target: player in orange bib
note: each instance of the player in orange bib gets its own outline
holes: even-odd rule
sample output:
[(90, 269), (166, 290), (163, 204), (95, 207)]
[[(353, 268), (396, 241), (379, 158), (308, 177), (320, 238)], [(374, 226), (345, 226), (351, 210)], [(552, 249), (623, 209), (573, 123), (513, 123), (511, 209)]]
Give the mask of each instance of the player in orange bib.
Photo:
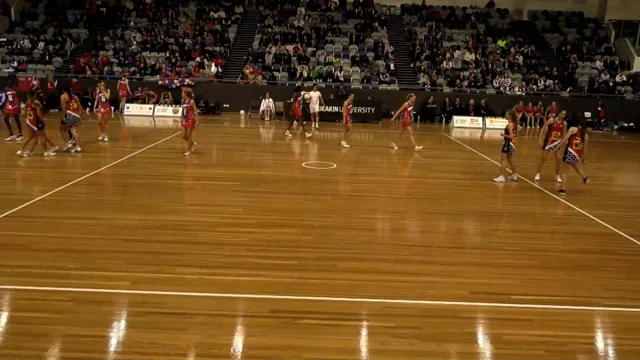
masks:
[[(513, 161), (513, 157), (516, 148), (515, 145), (517, 137), (517, 132), (519, 119), (516, 116), (516, 112), (513, 110), (508, 110), (505, 117), (509, 122), (501, 136), (504, 140), (501, 152), (501, 165), (502, 171), (500, 176), (492, 180), (495, 182), (502, 183), (506, 182), (505, 178), (512, 181), (517, 181), (516, 169)], [(510, 164), (512, 174), (510, 176), (506, 176), (506, 165), (507, 161)]]
[(94, 113), (98, 113), (98, 124), (101, 135), (98, 139), (100, 141), (108, 142), (108, 124), (112, 116), (112, 110), (110, 104), (110, 90), (106, 87), (104, 82), (100, 82), (97, 88), (94, 107)]
[(566, 115), (566, 111), (559, 111), (558, 117), (550, 118), (542, 127), (539, 138), (539, 144), (542, 148), (541, 156), (539, 161), (536, 174), (534, 178), (535, 181), (540, 181), (540, 173), (550, 153), (554, 153), (555, 161), (555, 180), (559, 183), (563, 182), (560, 176), (561, 161), (561, 154), (558, 150), (561, 142), (565, 135), (567, 126), (565, 119)]
[(588, 184), (589, 178), (584, 174), (583, 167), (586, 162), (587, 139), (586, 122), (582, 116), (579, 120), (575, 114), (571, 121), (578, 124), (578, 126), (571, 127), (567, 132), (559, 146), (560, 150), (566, 146), (564, 153), (563, 160), (564, 164), (562, 170), (562, 186), (558, 193), (562, 196), (566, 196), (566, 179), (569, 166), (573, 168), (582, 178), (584, 184)]
[[(44, 116), (42, 109), (42, 104), (37, 99), (37, 95), (35, 91), (32, 91), (27, 94), (28, 100), (25, 104), (26, 116), (26, 123), (31, 132), (28, 139), (17, 153), (17, 155), (24, 157), (30, 156), (33, 152), (38, 142), (42, 145), (45, 157), (56, 155), (57, 148), (46, 135), (45, 130)], [(34, 140), (35, 140), (29, 151), (25, 151), (28, 144)], [(47, 144), (51, 144), (51, 149), (47, 149)]]
[[(64, 116), (61, 122), (60, 131), (63, 138), (68, 143), (63, 150), (69, 150), (72, 152), (80, 152), (78, 129), (82, 118), (85, 112), (81, 105), (79, 98), (71, 93), (71, 89), (67, 88), (63, 88), (63, 93), (60, 98), (60, 103)], [(71, 138), (67, 139), (69, 130), (71, 134)]]
[(415, 141), (412, 130), (411, 125), (413, 121), (413, 110), (416, 99), (415, 94), (408, 94), (406, 100), (406, 101), (395, 113), (391, 120), (392, 125), (394, 123), (399, 115), (402, 114), (403, 117), (401, 122), (402, 128), (395, 141), (391, 143), (391, 149), (397, 150), (398, 148), (395, 142), (398, 142), (404, 133), (407, 132), (414, 147), (414, 150), (417, 151), (421, 150), (424, 146), (418, 146)]
[(184, 154), (185, 156), (189, 156), (196, 150), (197, 144), (192, 137), (194, 129), (199, 122), (196, 116), (197, 112), (197, 108), (194, 99), (193, 93), (191, 89), (183, 89), (182, 94), (182, 103), (181, 124), (184, 130), (183, 138), (187, 143), (187, 150)]

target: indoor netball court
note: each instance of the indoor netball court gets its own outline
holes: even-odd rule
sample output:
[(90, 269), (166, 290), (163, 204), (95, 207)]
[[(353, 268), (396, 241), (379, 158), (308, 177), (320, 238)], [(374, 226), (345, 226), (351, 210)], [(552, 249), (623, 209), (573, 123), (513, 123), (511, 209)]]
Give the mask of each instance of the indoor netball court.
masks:
[[(284, 139), (284, 122), (265, 123), (231, 114), (205, 119), (194, 135), (199, 149), (187, 159), (177, 119), (113, 118), (109, 143), (99, 143), (95, 118), (80, 128), (82, 153), (43, 158), (41, 151), (29, 158), (17, 157), (18, 143), (0, 143), (0, 359), (156, 359), (356, 359), (607, 360), (640, 358), (640, 223), (637, 218), (640, 200), (640, 137), (626, 134), (592, 134), (586, 170), (592, 181), (585, 186), (575, 172), (569, 175), (566, 198), (558, 198), (552, 159), (545, 166), (540, 184), (532, 182), (540, 150), (537, 130), (520, 131), (516, 159), (520, 182), (499, 184), (491, 182), (499, 173), (500, 131), (443, 128), (435, 125), (413, 125), (423, 150), (416, 153), (406, 138), (395, 152), (388, 147), (399, 128), (384, 124), (355, 124), (351, 149), (340, 148), (341, 126), (325, 122), (309, 141), (297, 127), (293, 139)], [(61, 146), (57, 113), (48, 118), (48, 135)]]

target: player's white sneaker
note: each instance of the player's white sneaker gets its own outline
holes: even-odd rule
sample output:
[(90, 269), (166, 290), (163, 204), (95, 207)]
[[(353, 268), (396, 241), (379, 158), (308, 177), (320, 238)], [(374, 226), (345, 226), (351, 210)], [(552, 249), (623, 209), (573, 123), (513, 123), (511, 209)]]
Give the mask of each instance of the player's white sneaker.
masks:
[(501, 175), (498, 177), (493, 179), (494, 182), (499, 183), (504, 183), (506, 181), (503, 175)]
[(517, 182), (518, 180), (518, 179), (517, 175), (513, 174), (509, 176), (508, 177), (507, 179), (511, 181)]
[(540, 175), (541, 174), (537, 173), (534, 178), (534, 181), (540, 181)]
[(305, 136), (307, 139), (312, 137), (314, 135), (311, 133), (305, 133)]
[(78, 146), (75, 146), (74, 148), (70, 150), (73, 153), (77, 153), (81, 152), (82, 149)]
[(49, 152), (54, 153), (58, 150), (58, 146), (53, 146), (49, 151)]
[(417, 146), (413, 149), (416, 151), (420, 151), (423, 147), (424, 146)]
[(18, 150), (16, 154), (19, 156), (22, 156), (24, 152), (20, 149), (21, 150)]
[(563, 182), (561, 177), (558, 175), (556, 175), (556, 181), (557, 183), (561, 183)]
[(98, 139), (99, 141), (103, 141), (106, 135), (105, 134), (101, 134), (99, 138)]
[(15, 141), (20, 141), (24, 140), (24, 136), (22, 134), (18, 135), (15, 139)]
[(30, 156), (31, 154), (30, 152), (26, 151), (27, 152), (22, 152), (21, 155), (22, 157), (26, 157), (25, 158)]
[(63, 150), (64, 151), (66, 151), (72, 149), (74, 146), (73, 142), (71, 139), (69, 142), (68, 141), (66, 145)]
[(104, 138), (103, 139), (104, 142), (108, 142), (109, 140), (108, 135), (105, 134)]
[(284, 135), (286, 136), (284, 137), (292, 137), (292, 135), (289, 130), (287, 130)]
[(47, 157), (55, 156), (57, 154), (54, 152), (48, 151), (44, 153), (44, 156)]
[(396, 144), (392, 143), (391, 142), (390, 146), (393, 150), (397, 150), (398, 148)]
[(350, 148), (350, 144), (349, 146), (345, 141), (342, 141), (341, 144), (342, 147), (345, 148)]
[(9, 137), (4, 140), (7, 141), (12, 141), (16, 139), (16, 136), (14, 135), (10, 135)]
[(197, 144), (198, 143), (194, 142), (193, 143), (191, 147), (190, 152), (194, 152), (196, 150)]
[(191, 155), (191, 151), (188, 151), (184, 153), (184, 156), (190, 156)]

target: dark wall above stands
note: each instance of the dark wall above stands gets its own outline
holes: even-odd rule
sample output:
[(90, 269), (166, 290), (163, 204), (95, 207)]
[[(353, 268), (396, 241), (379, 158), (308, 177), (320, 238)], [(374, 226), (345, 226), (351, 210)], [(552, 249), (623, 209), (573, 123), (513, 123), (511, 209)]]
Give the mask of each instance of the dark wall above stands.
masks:
[[(531, 101), (535, 105), (538, 101), (542, 101), (546, 108), (554, 100), (564, 110), (578, 113), (589, 112), (596, 113), (598, 99), (590, 97), (540, 96), (526, 96), (495, 94), (452, 93), (413, 91), (417, 96), (417, 111), (428, 96), (434, 96), (439, 112), (440, 106), (445, 97), (449, 97), (452, 101), (458, 96), (464, 105), (472, 98), (478, 104), (481, 99), (487, 99), (489, 106), (495, 111), (503, 112), (514, 106), (520, 101), (525, 101), (525, 105)], [(265, 92), (269, 92), (274, 101), (286, 101), (291, 99), (295, 86), (272, 85), (264, 86), (250, 86), (252, 85), (200, 83), (193, 87), (197, 99), (205, 99), (218, 102), (222, 111), (232, 111), (249, 110), (250, 101), (259, 101)], [(608, 99), (604, 98), (609, 119), (618, 122), (637, 123), (640, 119), (640, 101), (623, 99)], [(394, 110), (398, 108), (412, 91), (404, 90), (395, 91), (387, 90), (367, 90), (363, 89), (353, 91), (357, 99), (366, 99), (370, 97), (383, 102), (383, 110), (388, 109)], [(159, 94), (168, 89), (154, 82), (130, 81), (130, 89), (135, 92), (138, 87), (147, 87)], [(337, 97), (337, 88), (319, 88), (324, 98)], [(94, 88), (98, 80), (82, 79), (79, 81), (82, 89), (89, 87)], [(113, 94), (117, 94), (117, 80), (105, 81)], [(57, 86), (61, 87), (70, 85), (70, 80), (59, 80)], [(180, 99), (180, 89), (171, 90), (175, 100)], [(0, 78), (0, 87), (5, 88), (6, 78)], [(371, 119), (375, 121), (380, 119)]]

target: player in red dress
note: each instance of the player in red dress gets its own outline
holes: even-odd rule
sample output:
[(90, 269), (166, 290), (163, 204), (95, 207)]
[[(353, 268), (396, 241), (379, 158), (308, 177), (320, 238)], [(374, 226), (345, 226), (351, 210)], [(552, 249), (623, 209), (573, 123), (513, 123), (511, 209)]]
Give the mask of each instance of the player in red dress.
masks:
[(545, 110), (542, 102), (539, 102), (534, 111), (535, 123), (535, 128), (542, 127), (545, 122), (546, 122), (545, 115)]
[(555, 101), (553, 101), (551, 105), (547, 108), (545, 115), (545, 121), (552, 117), (556, 117), (560, 110)]
[[(25, 104), (26, 116), (26, 124), (31, 131), (28, 139), (17, 153), (19, 156), (26, 157), (30, 156), (39, 142), (43, 148), (44, 156), (55, 156), (57, 148), (46, 135), (45, 130), (44, 115), (42, 110), (43, 106), (38, 99), (38, 94), (34, 91), (28, 92), (28, 100)], [(29, 143), (34, 140), (35, 140), (29, 151), (25, 151), (25, 149)], [(47, 150), (47, 144), (51, 145), (51, 149)]]
[(196, 115), (197, 113), (197, 109), (193, 93), (191, 89), (183, 89), (182, 94), (182, 103), (181, 124), (184, 129), (183, 138), (187, 143), (187, 151), (183, 154), (186, 156), (190, 156), (195, 150), (198, 144), (193, 139), (193, 132), (196, 126), (199, 122)]
[(402, 114), (403, 117), (401, 122), (402, 128), (395, 141), (391, 143), (391, 149), (397, 150), (398, 148), (394, 142), (398, 142), (404, 133), (407, 132), (414, 147), (414, 151), (420, 151), (423, 147), (416, 144), (411, 126), (413, 119), (413, 110), (416, 99), (416, 95), (412, 94), (407, 95), (407, 100), (396, 112), (391, 120), (392, 125), (394, 123), (399, 115)]
[(349, 148), (350, 146), (346, 141), (350, 138), (352, 131), (352, 119), (353, 105), (354, 93), (349, 93), (347, 100), (343, 104), (343, 119), (342, 123), (345, 130), (344, 132), (343, 139), (341, 142), (341, 146), (344, 148)]
[(98, 85), (95, 98), (95, 102), (93, 111), (98, 114), (98, 124), (101, 134), (98, 140), (101, 141), (108, 142), (108, 124), (112, 116), (112, 110), (110, 104), (110, 90), (106, 87), (104, 82), (100, 82)]
[(289, 125), (285, 133), (285, 137), (292, 137), (290, 131), (296, 121), (300, 123), (303, 130), (305, 134), (306, 138), (309, 138), (313, 135), (307, 131), (304, 124), (302, 110), (302, 105), (303, 97), (300, 86), (297, 86), (294, 91), (293, 99), (292, 104), (292, 111), (291, 115), (292, 115)]
[(565, 120), (566, 115), (566, 111), (562, 110), (556, 118), (550, 118), (542, 127), (539, 138), (539, 144), (542, 148), (542, 153), (538, 165), (537, 172), (534, 178), (535, 181), (540, 181), (540, 173), (548, 157), (549, 153), (553, 152), (555, 159), (555, 167), (556, 181), (560, 183), (563, 181), (560, 176), (561, 158), (561, 153), (558, 151), (560, 143), (564, 137), (567, 130), (567, 124)]
[(532, 103), (533, 102), (529, 102), (527, 107), (525, 107), (524, 111), (526, 119), (527, 128), (532, 128), (537, 127), (535, 124), (535, 117), (534, 119), (535, 108)]
[(118, 82), (118, 91), (120, 103), (119, 109), (120, 113), (124, 112), (125, 103), (126, 103), (128, 97), (132, 94), (130, 89), (129, 86), (128, 80), (124, 75)]
[[(9, 130), (9, 137), (4, 140), (7, 141), (21, 141), (25, 138), (23, 136), (21, 123), (19, 117), (21, 111), (20, 100), (17, 93), (15, 81), (13, 78), (9, 78), (5, 92), (4, 120), (8, 130)], [(19, 134), (15, 136), (10, 121), (12, 117), (15, 122)]]
[(564, 163), (562, 170), (562, 185), (559, 194), (565, 197), (566, 193), (566, 179), (569, 166), (573, 167), (574, 170), (579, 173), (582, 178), (584, 184), (588, 184), (589, 178), (584, 174), (583, 167), (586, 162), (587, 139), (586, 122), (583, 116), (579, 120), (575, 114), (571, 122), (579, 124), (570, 128), (567, 132), (559, 146), (560, 150), (566, 146), (563, 159)]
[(516, 112), (515, 113), (518, 123), (518, 125), (523, 124), (522, 126), (526, 127), (527, 126), (526, 119), (524, 116), (525, 110), (524, 102), (523, 101), (519, 101), (519, 103), (512, 109)]
[(505, 117), (509, 122), (501, 136), (504, 139), (501, 151), (501, 165), (502, 171), (499, 177), (493, 179), (494, 182), (503, 183), (505, 182), (506, 168), (506, 163), (508, 162), (511, 168), (512, 175), (506, 177), (507, 180), (516, 181), (518, 180), (515, 166), (513, 160), (513, 156), (515, 152), (515, 145), (517, 137), (518, 125), (519, 120), (516, 116), (515, 110), (508, 110)]
[[(63, 150), (69, 150), (72, 152), (80, 152), (78, 129), (85, 112), (78, 97), (72, 94), (70, 88), (64, 88), (63, 93), (60, 98), (60, 102), (64, 116), (61, 122), (60, 131), (63, 138), (68, 143)], [(71, 138), (67, 139), (69, 130), (71, 133)]]

